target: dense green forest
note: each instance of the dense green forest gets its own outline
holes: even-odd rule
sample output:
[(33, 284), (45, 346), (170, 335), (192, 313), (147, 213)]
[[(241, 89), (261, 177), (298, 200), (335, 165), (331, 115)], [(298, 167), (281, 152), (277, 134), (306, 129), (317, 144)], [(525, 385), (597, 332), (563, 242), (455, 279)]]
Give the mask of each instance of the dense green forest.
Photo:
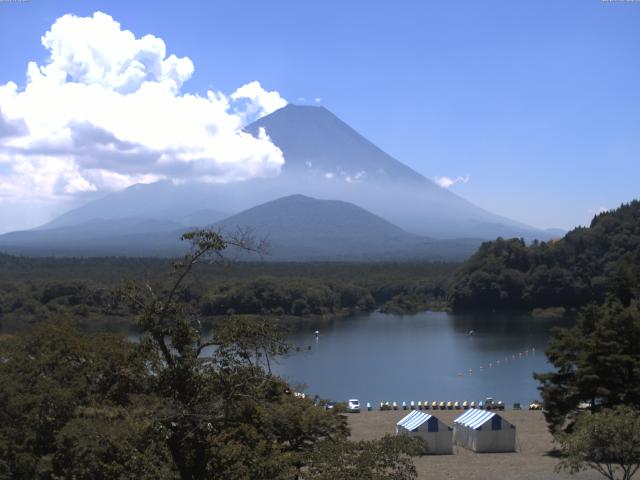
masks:
[(612, 293), (626, 303), (640, 292), (640, 201), (634, 201), (618, 208), (595, 216), (588, 228), (576, 228), (560, 240), (547, 242), (534, 242), (528, 246), (520, 239), (501, 239), (483, 244), (480, 248), (456, 273), (449, 290), (449, 301), (454, 309), (485, 308), (497, 309), (512, 308), (579, 307), (591, 302), (602, 303), (608, 294)]
[[(447, 286), (457, 265), (446, 263), (299, 263), (227, 262), (197, 265), (188, 281), (181, 300), (211, 324), (217, 317), (233, 314), (265, 315), (276, 318), (319, 316), (332, 316), (371, 311), (377, 308), (386, 311), (410, 313), (430, 308), (436, 309), (446, 307)], [(160, 291), (166, 289), (169, 270), (165, 260), (149, 258), (32, 258), (0, 255), (0, 330), (16, 331), (47, 319), (61, 316), (74, 319), (89, 328), (110, 329), (131, 323), (131, 315), (114, 299), (113, 290), (127, 282), (147, 282)]]

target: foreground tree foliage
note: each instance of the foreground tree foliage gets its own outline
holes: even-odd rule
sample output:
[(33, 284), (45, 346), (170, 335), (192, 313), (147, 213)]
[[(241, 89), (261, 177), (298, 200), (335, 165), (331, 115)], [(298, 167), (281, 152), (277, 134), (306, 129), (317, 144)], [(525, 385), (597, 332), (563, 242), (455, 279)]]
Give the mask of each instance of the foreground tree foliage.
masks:
[[(225, 239), (213, 231), (198, 231), (183, 236), (192, 246), (191, 252), (174, 265), (172, 288), (158, 292), (149, 284), (121, 287), (117, 296), (125, 300), (137, 316), (143, 335), (138, 345), (116, 335), (86, 335), (64, 321), (45, 323), (31, 330), (0, 340), (0, 461), (0, 479), (209, 479), (279, 479), (304, 478), (336, 460), (336, 472), (351, 472), (368, 457), (363, 445), (347, 443), (346, 417), (318, 407), (311, 400), (294, 396), (286, 382), (270, 373), (271, 358), (289, 351), (282, 335), (264, 321), (231, 316), (209, 336), (203, 336), (198, 312), (187, 300), (190, 296), (184, 282), (194, 268), (211, 257), (218, 259), (229, 245), (245, 249), (258, 248), (245, 238)], [(417, 452), (411, 443), (397, 444), (386, 440), (365, 445), (383, 459), (366, 468), (378, 478), (403, 479), (416, 478), (407, 454)], [(341, 445), (345, 454), (335, 459), (329, 445)], [(339, 473), (342, 478), (361, 478)]]
[(449, 299), (454, 309), (484, 308), (495, 309), (503, 308), (570, 307), (580, 307), (590, 302), (602, 303), (608, 294), (613, 294), (625, 304), (629, 304), (632, 298), (640, 296), (640, 201), (634, 201), (617, 209), (595, 216), (588, 228), (578, 227), (559, 240), (547, 242), (534, 242), (527, 246), (522, 239), (501, 239), (483, 244), (480, 248), (456, 273), (449, 289)]
[(640, 411), (627, 407), (618, 407), (612, 410), (603, 410), (594, 414), (581, 414), (571, 434), (563, 434), (558, 437), (561, 447), (563, 458), (557, 470), (567, 470), (573, 473), (589, 469), (593, 469), (609, 480), (629, 480), (640, 470)]
[(87, 336), (65, 323), (39, 325), (30, 333), (5, 338), (0, 341), (0, 448), (0, 478), (47, 478), (55, 469), (52, 463), (57, 451), (58, 434), (76, 418), (80, 409), (96, 403), (115, 410), (132, 406), (133, 398), (149, 390), (151, 380), (144, 364), (154, 359), (152, 353), (117, 336), (109, 335)]
[(552, 432), (571, 427), (580, 402), (589, 403), (592, 412), (621, 405), (640, 406), (640, 303), (633, 301), (627, 306), (621, 301), (612, 297), (602, 306), (591, 305), (583, 309), (574, 327), (567, 329), (555, 329), (545, 353), (557, 371), (534, 375), (541, 383), (540, 388), (544, 402), (546, 418)]
[(310, 456), (309, 468), (304, 472), (304, 480), (410, 480), (416, 478), (417, 474), (415, 467), (411, 461), (409, 455), (417, 456), (426, 453), (427, 445), (419, 439), (410, 439), (404, 436), (391, 437), (386, 436), (378, 441), (369, 441), (349, 442), (342, 438), (336, 441), (331, 439), (320, 442), (317, 448)]

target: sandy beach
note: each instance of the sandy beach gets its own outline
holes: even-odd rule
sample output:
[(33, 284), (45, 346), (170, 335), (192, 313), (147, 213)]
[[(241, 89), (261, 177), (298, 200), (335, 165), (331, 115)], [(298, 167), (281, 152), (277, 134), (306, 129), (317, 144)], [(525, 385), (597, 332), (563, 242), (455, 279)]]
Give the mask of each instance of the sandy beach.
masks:
[[(463, 448), (454, 446), (454, 455), (430, 455), (414, 459), (420, 479), (443, 480), (452, 480), (515, 479), (519, 480), (562, 479), (588, 480), (602, 478), (595, 472), (590, 471), (572, 475), (564, 472), (560, 474), (553, 472), (558, 460), (548, 454), (553, 448), (552, 436), (548, 433), (542, 411), (505, 411), (499, 413), (517, 428), (517, 453), (477, 454)], [(378, 438), (386, 434), (395, 434), (395, 423), (408, 413), (407, 411), (374, 411), (348, 415), (353, 440), (368, 440)], [(454, 418), (461, 414), (461, 411), (429, 411), (452, 427)]]

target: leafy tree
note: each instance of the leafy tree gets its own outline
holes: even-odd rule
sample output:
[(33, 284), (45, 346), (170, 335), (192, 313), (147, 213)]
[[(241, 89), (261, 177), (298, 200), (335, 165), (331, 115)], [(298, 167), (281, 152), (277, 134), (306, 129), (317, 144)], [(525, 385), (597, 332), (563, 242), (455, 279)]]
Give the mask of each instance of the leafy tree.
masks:
[(79, 410), (72, 420), (63, 427), (56, 437), (55, 453), (48, 460), (51, 464), (48, 468), (60, 477), (81, 480), (134, 479), (147, 480), (176, 478), (161, 432), (154, 428), (154, 422), (147, 409), (139, 406), (128, 409), (108, 407), (86, 407)]
[(563, 458), (558, 466), (558, 470), (567, 470), (573, 473), (589, 469), (593, 469), (609, 480), (630, 480), (640, 468), (640, 412), (628, 407), (618, 407), (612, 410), (603, 410), (594, 414), (581, 414), (573, 431), (568, 434), (563, 434), (558, 437), (561, 447)]
[(98, 402), (112, 406), (127, 406), (132, 395), (143, 393), (149, 382), (146, 366), (153, 358), (152, 354), (128, 342), (119, 336), (102, 334), (91, 336), (84, 335), (67, 322), (38, 325), (30, 332), (3, 339), (0, 343), (0, 449), (0, 457), (3, 461), (0, 472), (4, 469), (11, 473), (4, 478), (35, 479), (38, 472), (48, 468), (46, 459), (55, 452), (56, 436), (75, 415), (78, 408)]
[(611, 299), (602, 306), (591, 305), (584, 308), (575, 326), (569, 329), (555, 329), (545, 353), (557, 371), (534, 375), (541, 383), (540, 388), (544, 402), (546, 417), (552, 432), (571, 425), (571, 417), (575, 415), (579, 403), (588, 402), (594, 412), (602, 408), (609, 408), (619, 405), (638, 405), (640, 401), (640, 305), (636, 302), (628, 306), (616, 299)]
[[(157, 393), (164, 401), (158, 428), (164, 433), (168, 450), (181, 479), (221, 478), (230, 479), (289, 479), (305, 468), (307, 454), (317, 443), (326, 439), (344, 439), (347, 431), (344, 417), (316, 407), (309, 399), (295, 398), (285, 382), (271, 374), (270, 357), (286, 353), (288, 349), (281, 334), (277, 332), (266, 322), (236, 316), (220, 326), (208, 338), (202, 337), (198, 317), (176, 299), (180, 297), (184, 280), (194, 267), (209, 256), (220, 257), (222, 251), (230, 245), (238, 248), (253, 249), (253, 245), (245, 238), (228, 240), (212, 231), (200, 231), (183, 236), (192, 243), (191, 252), (175, 265), (176, 280), (165, 296), (157, 296), (151, 287), (126, 289), (123, 293), (139, 312), (139, 323), (147, 334), (146, 341), (161, 354), (163, 361), (155, 365), (154, 375), (158, 380)], [(205, 357), (201, 355), (207, 348), (214, 348), (213, 354)], [(392, 457), (390, 466), (396, 465)]]

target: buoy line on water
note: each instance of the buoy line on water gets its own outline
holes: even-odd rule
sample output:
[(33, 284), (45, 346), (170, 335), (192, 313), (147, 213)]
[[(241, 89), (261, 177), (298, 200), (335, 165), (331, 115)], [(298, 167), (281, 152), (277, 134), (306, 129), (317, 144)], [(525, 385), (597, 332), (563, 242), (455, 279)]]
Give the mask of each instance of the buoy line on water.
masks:
[[(536, 351), (535, 347), (531, 347), (519, 352), (506, 356), (502, 359), (498, 359), (489, 363), (485, 368), (485, 365), (480, 365), (478, 371), (483, 372), (487, 370), (497, 368), (501, 366), (509, 364), (527, 357), (535, 355)], [(473, 367), (467, 370), (469, 376), (473, 375), (474, 371)], [(466, 376), (464, 372), (465, 371), (456, 373), (458, 377), (462, 377)]]

